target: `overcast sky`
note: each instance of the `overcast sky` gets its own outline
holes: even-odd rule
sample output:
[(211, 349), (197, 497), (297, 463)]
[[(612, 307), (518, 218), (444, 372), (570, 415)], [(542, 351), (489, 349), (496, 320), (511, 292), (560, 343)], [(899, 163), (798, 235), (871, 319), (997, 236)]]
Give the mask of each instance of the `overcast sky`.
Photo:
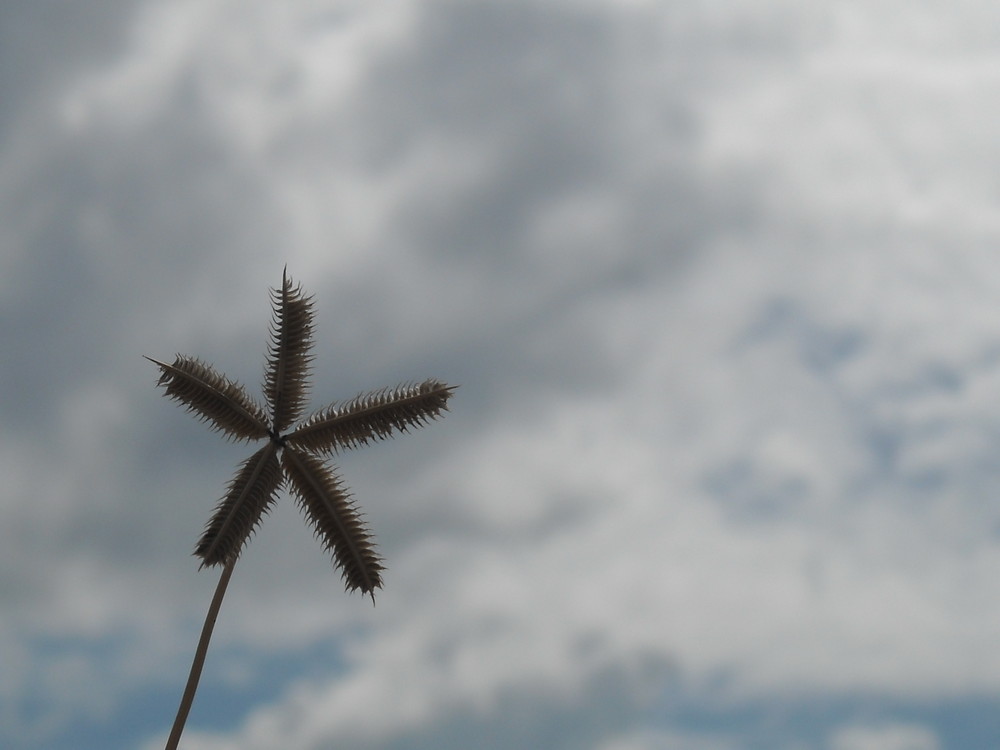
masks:
[(17, 750), (155, 750), (164, 744), (219, 571), (198, 569), (193, 546), (236, 466), (253, 448), (225, 441), (161, 394), (147, 356), (197, 355), (258, 392), (271, 312), (267, 294), (287, 270), (316, 300), (313, 406), (431, 376), (459, 386), (446, 417), (400, 438), (339, 456), (336, 463), (371, 525), (388, 568), (376, 602), (344, 592), (340, 577), (287, 495), (261, 525), (236, 567), (182, 747), (186, 750), (962, 750), (996, 745), (1000, 732), (1000, 402), (1000, 6), (990, 0), (804, 3), (787, 0), (168, 0), (9, 0), (0, 5), (0, 379), (0, 746)]

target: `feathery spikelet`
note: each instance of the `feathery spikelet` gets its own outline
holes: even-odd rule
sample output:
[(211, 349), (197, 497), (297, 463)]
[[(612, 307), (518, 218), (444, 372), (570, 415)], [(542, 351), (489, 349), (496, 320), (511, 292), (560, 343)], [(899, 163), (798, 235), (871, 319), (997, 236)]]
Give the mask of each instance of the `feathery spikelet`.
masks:
[(287, 444), (302, 447), (315, 452), (333, 453), (339, 450), (355, 448), (376, 440), (388, 439), (395, 432), (407, 432), (410, 427), (418, 427), (439, 416), (445, 410), (454, 388), (434, 380), (428, 380), (418, 385), (405, 385), (361, 395), (344, 404), (335, 404), (311, 416), (297, 429), (285, 436)]
[(312, 330), (312, 298), (303, 296), (301, 286), (293, 287), (290, 279), (283, 273), (282, 289), (271, 291), (273, 312), (264, 382), (264, 392), (273, 418), (272, 429), (275, 433), (281, 433), (302, 415), (309, 385), (308, 377), (311, 360)]
[(200, 418), (233, 439), (244, 440), (255, 440), (268, 436), (267, 417), (259, 405), (249, 397), (242, 385), (231, 381), (207, 364), (196, 358), (177, 355), (173, 364), (168, 364), (146, 357), (161, 369), (161, 376), (157, 384), (165, 387), (166, 395), (182, 404)]
[(380, 571), (384, 569), (374, 549), (371, 537), (349, 495), (342, 488), (338, 479), (321, 460), (305, 452), (286, 446), (282, 456), (282, 464), (292, 490), (325, 548), (333, 553), (336, 565), (341, 569), (347, 590), (359, 590), (374, 597), (374, 590), (381, 586)]
[(195, 555), (202, 559), (202, 567), (226, 563), (238, 557), (263, 515), (274, 501), (283, 480), (282, 470), (278, 457), (279, 445), (270, 440), (266, 445), (245, 461), (230, 483), (226, 494), (218, 505), (197, 546)]

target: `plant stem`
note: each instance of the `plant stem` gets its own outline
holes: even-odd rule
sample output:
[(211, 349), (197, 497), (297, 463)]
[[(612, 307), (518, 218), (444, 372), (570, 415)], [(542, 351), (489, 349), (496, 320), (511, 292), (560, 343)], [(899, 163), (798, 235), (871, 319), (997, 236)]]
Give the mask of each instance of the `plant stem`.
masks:
[(193, 701), (207, 653), (209, 644), (216, 620), (230, 579), (235, 565), (235, 556), (230, 562), (226, 564), (219, 581), (207, 614), (191, 668), (189, 676), (165, 750), (175, 750), (178, 746)]

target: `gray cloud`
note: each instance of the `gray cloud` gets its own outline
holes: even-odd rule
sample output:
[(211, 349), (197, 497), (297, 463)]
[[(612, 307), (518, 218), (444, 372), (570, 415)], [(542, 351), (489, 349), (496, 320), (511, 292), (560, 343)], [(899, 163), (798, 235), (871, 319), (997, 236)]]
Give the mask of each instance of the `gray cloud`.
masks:
[[(0, 164), (4, 362), (2, 527), (0, 595), (11, 616), (0, 626), (2, 742), (28, 748), (81, 746), (68, 728), (81, 726), (94, 747), (158, 746), (214, 581), (187, 554), (243, 448), (225, 444), (158, 395), (145, 355), (199, 354), (256, 389), (269, 316), (266, 294), (284, 264), (318, 299), (315, 405), (428, 374), (461, 384), (451, 416), (421, 432), (342, 458), (343, 474), (370, 518), (390, 567), (376, 610), (340, 593), (337, 578), (288, 500), (262, 525), (233, 579), (190, 737), (191, 748), (323, 747), (349, 736), (357, 747), (539, 745), (614, 749), (791, 746), (861, 747), (879, 741), (959, 748), (944, 703), (956, 694), (995, 703), (996, 513), (992, 507), (996, 365), (990, 73), (986, 6), (911, 5), (897, 15), (861, 4), (816, 10), (779, 2), (715, 12), (695, 3), (343, 3), (319, 4), (118, 4), (84, 12), (14, 4), (0, 13), (27, 35), (1, 54), (37, 64), (4, 69)], [(272, 672), (275, 661), (297, 664), (336, 651), (336, 668)], [(915, 721), (916, 701), (938, 702), (934, 719)], [(141, 702), (148, 717), (130, 729), (123, 717)], [(872, 709), (891, 718), (870, 728)]]

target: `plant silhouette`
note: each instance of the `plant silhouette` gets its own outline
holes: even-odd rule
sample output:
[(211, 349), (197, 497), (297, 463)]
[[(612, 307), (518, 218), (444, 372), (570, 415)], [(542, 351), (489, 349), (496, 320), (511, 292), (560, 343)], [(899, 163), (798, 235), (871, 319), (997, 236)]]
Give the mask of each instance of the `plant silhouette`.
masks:
[(165, 750), (176, 749), (197, 687), (214, 624), (236, 561), (264, 514), (269, 510), (282, 486), (288, 486), (325, 549), (331, 552), (348, 591), (359, 590), (371, 596), (381, 586), (383, 566), (374, 548), (373, 539), (344, 485), (325, 459), (340, 451), (355, 448), (422, 425), (442, 414), (455, 387), (433, 380), (365, 393), (347, 402), (332, 404), (301, 420), (309, 387), (314, 302), (283, 273), (281, 288), (270, 291), (273, 311), (263, 385), (266, 408), (250, 397), (245, 388), (197, 358), (177, 355), (172, 365), (149, 358), (162, 372), (158, 382), (166, 394), (231, 439), (243, 441), (267, 440), (263, 446), (241, 464), (205, 528), (195, 550), (202, 567), (220, 565), (224, 568), (205, 622), (185, 692)]

